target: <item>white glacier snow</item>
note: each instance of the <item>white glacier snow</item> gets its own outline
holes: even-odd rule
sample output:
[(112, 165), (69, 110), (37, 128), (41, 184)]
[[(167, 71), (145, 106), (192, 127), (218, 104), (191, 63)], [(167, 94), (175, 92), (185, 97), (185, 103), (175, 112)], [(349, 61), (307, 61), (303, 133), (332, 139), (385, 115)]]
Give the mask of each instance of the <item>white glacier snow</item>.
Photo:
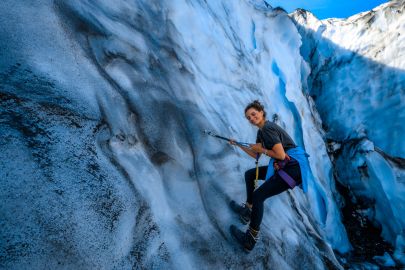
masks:
[[(3, 187), (0, 193), (0, 267), (7, 269), (75, 268), (80, 269), (224, 269), (344, 269), (339, 258), (351, 249), (339, 208), (342, 200), (335, 187), (334, 170), (339, 169), (339, 180), (352, 187), (355, 193), (375, 200), (370, 218), (383, 225), (382, 235), (397, 248), (391, 259), (403, 264), (403, 192), (403, 108), (404, 89), (403, 42), (395, 34), (404, 28), (403, 7), (384, 5), (375, 11), (375, 23), (367, 29), (363, 13), (345, 20), (320, 21), (303, 11), (290, 15), (265, 5), (263, 1), (189, 1), (61, 0), (18, 1), (4, 0), (0, 5), (0, 177)], [(245, 105), (255, 99), (261, 99), (270, 118), (283, 127), (310, 155), (310, 164), (316, 180), (307, 195), (298, 188), (267, 200), (259, 244), (249, 256), (239, 249), (229, 233), (229, 225), (239, 222), (228, 206), (230, 199), (243, 201), (245, 197), (244, 171), (254, 166), (254, 161), (228, 144), (204, 135), (201, 130), (208, 129), (241, 141), (254, 142), (256, 130), (246, 121), (243, 111)], [(341, 143), (340, 155), (330, 159), (327, 149), (326, 139)], [(350, 29), (350, 37), (366, 33), (358, 49), (355, 40), (344, 38)], [(385, 44), (376, 48), (369, 41), (378, 40)], [(366, 85), (360, 94), (352, 85)], [(354, 58), (354, 64), (338, 65)], [(386, 255), (379, 260), (391, 264)], [(385, 35), (374, 34), (374, 27)], [(260, 164), (267, 164), (268, 159), (262, 158)], [(364, 72), (354, 72), (360, 65)], [(377, 70), (382, 77), (373, 77)], [(361, 170), (367, 164), (367, 173)]]

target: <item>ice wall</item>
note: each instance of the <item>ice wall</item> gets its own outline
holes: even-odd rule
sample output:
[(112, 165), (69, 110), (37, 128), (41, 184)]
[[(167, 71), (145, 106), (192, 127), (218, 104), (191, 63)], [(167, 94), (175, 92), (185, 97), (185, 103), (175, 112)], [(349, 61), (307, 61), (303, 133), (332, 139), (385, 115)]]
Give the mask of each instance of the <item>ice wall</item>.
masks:
[[(0, 121), (1, 143), (0, 175), (2, 186), (0, 263), (2, 268), (34, 268), (129, 269), (197, 269), (229, 268), (234, 269), (341, 269), (332, 248), (343, 253), (350, 248), (337, 206), (338, 195), (335, 190), (330, 162), (319, 126), (319, 117), (303, 92), (310, 70), (300, 53), (301, 37), (292, 21), (284, 12), (266, 7), (262, 1), (77, 1), (6, 1), (0, 3), (1, 94)], [(277, 113), (277, 120), (310, 155), (311, 166), (317, 181), (306, 196), (299, 188), (267, 200), (260, 242), (253, 253), (247, 255), (241, 251), (229, 234), (228, 225), (238, 223), (238, 218), (228, 208), (229, 199), (245, 200), (243, 172), (254, 165), (253, 161), (231, 146), (204, 136), (201, 131), (207, 129), (245, 141), (254, 141), (256, 130), (243, 118), (244, 105), (255, 99), (262, 100), (270, 117)]]

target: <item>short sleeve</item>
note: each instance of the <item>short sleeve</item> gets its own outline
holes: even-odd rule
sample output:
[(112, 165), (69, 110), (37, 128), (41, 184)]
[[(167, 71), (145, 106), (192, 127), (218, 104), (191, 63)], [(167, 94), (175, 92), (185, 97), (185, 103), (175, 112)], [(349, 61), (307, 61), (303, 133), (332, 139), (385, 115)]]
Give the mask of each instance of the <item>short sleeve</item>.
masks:
[(276, 143), (281, 143), (281, 140), (280, 135), (277, 131), (277, 130), (271, 128), (267, 128), (263, 130), (263, 136), (265, 147), (268, 149), (272, 149)]

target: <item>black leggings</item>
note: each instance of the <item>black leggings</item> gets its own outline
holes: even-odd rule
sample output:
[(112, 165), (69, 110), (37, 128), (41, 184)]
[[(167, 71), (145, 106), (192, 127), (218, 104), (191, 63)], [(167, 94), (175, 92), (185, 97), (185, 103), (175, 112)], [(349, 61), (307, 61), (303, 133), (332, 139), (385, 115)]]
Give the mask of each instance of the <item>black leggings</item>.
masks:
[[(281, 193), (289, 189), (290, 187), (279, 175), (277, 172), (268, 180), (266, 181), (255, 190), (254, 189), (254, 184), (256, 176), (256, 167), (245, 172), (245, 177), (247, 196), (246, 202), (253, 205), (251, 217), (250, 227), (256, 230), (260, 230), (260, 226), (263, 217), (264, 203), (265, 200), (270, 197)], [(302, 182), (301, 177), (301, 171), (298, 163), (291, 165), (287, 165), (283, 170), (289, 175), (296, 181), (298, 186)], [(266, 175), (268, 166), (259, 166), (259, 172), (258, 179), (264, 180)]]

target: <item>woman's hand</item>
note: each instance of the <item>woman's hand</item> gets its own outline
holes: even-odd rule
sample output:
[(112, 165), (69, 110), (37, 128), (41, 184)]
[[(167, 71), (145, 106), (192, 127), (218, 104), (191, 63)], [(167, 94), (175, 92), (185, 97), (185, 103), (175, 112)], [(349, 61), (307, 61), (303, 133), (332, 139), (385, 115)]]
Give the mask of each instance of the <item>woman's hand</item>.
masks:
[(229, 142), (230, 145), (237, 146), (250, 156), (253, 158), (256, 158), (256, 153), (250, 148), (243, 146), (239, 144), (236, 144), (236, 141), (234, 139), (230, 139)]
[[(275, 171), (278, 171), (280, 168), (278, 164), (278, 161), (275, 160), (273, 163), (273, 167)], [(285, 154), (285, 159), (286, 161), (290, 161), (291, 160), (290, 156), (286, 153)]]
[(258, 143), (250, 145), (250, 149), (257, 153), (262, 154), (264, 152), (264, 148), (263, 147), (260, 143)]

